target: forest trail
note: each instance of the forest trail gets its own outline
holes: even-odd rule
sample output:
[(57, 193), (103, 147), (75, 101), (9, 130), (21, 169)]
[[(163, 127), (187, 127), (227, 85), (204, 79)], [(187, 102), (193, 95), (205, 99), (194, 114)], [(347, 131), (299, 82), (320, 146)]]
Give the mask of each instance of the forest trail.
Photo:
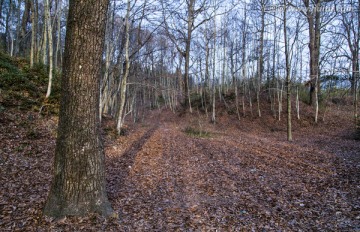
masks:
[[(223, 121), (214, 126), (204, 120), (187, 117), (179, 118), (171, 112), (161, 112), (150, 115), (148, 120), (128, 127), (126, 136), (113, 137), (109, 130), (112, 126), (105, 123), (104, 130), (106, 162), (107, 190), (110, 202), (120, 218), (108, 220), (94, 215), (82, 218), (69, 217), (65, 220), (57, 221), (42, 216), (42, 209), (50, 187), (57, 121), (53, 118), (43, 119), (32, 113), (21, 114), (14, 111), (2, 114), (0, 136), (0, 185), (0, 227), (2, 231), (197, 231), (356, 231), (360, 229), (360, 168), (359, 141), (346, 138), (340, 130), (336, 131), (330, 126), (338, 121), (315, 127), (312, 132), (307, 128), (294, 131), (295, 140), (290, 143), (286, 141), (285, 131), (258, 130), (264, 126), (256, 127), (257, 122), (243, 120), (238, 124), (234, 121)], [(186, 133), (186, 127), (195, 127), (200, 124), (209, 134), (203, 137)], [(255, 125), (252, 129), (248, 125)]]
[[(110, 191), (109, 197), (115, 208), (119, 210), (120, 223), (125, 230), (191, 231), (200, 230), (217, 230), (233, 231), (243, 229), (247, 230), (263, 228), (270, 230), (284, 229), (288, 230), (301, 229), (338, 229), (359, 228), (358, 199), (349, 198), (349, 188), (355, 188), (354, 183), (348, 183), (346, 187), (339, 175), (338, 157), (320, 146), (306, 145), (302, 142), (289, 143), (276, 137), (260, 137), (255, 134), (229, 131), (211, 134), (209, 138), (200, 138), (187, 135), (179, 124), (168, 122), (163, 122), (142, 129), (141, 139), (129, 138), (131, 147), (124, 152), (113, 153), (120, 147), (113, 145), (107, 153), (111, 158), (108, 163), (108, 184)], [(354, 191), (359, 193), (359, 188)]]

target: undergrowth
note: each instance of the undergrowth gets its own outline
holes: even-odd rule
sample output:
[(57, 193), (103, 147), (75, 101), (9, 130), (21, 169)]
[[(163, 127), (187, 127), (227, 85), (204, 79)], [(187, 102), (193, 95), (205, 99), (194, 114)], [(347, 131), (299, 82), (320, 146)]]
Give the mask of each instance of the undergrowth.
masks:
[(36, 64), (30, 68), (29, 62), (23, 58), (17, 58), (11, 57), (3, 53), (0, 53), (0, 109), (3, 111), (8, 108), (15, 107), (21, 110), (30, 110), (39, 112), (41, 108), (42, 114), (57, 114), (59, 109), (60, 89), (60, 81), (59, 74), (54, 72), (54, 78), (51, 96), (45, 102), (45, 97), (48, 81), (48, 67), (41, 64)]

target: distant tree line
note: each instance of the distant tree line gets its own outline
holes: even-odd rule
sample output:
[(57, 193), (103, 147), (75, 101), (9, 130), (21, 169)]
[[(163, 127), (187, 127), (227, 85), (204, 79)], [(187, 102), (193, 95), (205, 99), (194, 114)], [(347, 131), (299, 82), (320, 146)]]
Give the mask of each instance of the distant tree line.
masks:
[[(223, 96), (233, 92), (236, 96), (236, 114), (239, 119), (247, 114), (262, 116), (261, 101), (270, 101), (273, 115), (280, 120), (283, 110), (283, 100), (289, 99), (287, 111), (291, 112), (290, 104), (294, 101), (297, 117), (301, 117), (298, 101), (305, 101), (314, 107), (314, 119), (316, 123), (319, 119), (319, 105), (324, 103), (327, 90), (336, 88), (343, 90), (331, 92), (352, 97), (355, 121), (358, 117), (359, 69), (359, 51), (360, 5), (358, 0), (298, 0), (294, 1), (280, 0), (241, 1), (221, 0), (155, 1), (151, 0), (139, 1), (128, 0), (120, 1), (111, 0), (107, 12), (105, 44), (103, 52), (100, 103), (100, 116), (107, 113), (117, 119), (117, 129), (119, 134), (126, 118), (129, 114), (134, 121), (142, 120), (146, 109), (164, 106), (174, 110), (181, 106), (193, 111), (193, 99), (200, 97), (203, 109), (211, 121), (216, 122), (216, 102), (224, 101)], [(0, 0), (1, 49), (11, 55), (28, 57), (31, 65), (38, 62), (47, 65), (49, 74), (49, 82), (46, 98), (50, 97), (54, 70), (62, 71), (66, 23), (69, 5), (67, 0)], [(340, 80), (344, 80), (343, 85), (339, 85)]]

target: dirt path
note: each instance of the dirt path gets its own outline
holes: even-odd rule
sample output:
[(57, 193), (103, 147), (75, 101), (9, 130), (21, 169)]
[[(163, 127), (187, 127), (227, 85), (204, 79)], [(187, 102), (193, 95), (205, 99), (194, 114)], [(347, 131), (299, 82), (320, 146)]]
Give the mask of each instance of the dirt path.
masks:
[[(253, 130), (243, 131), (236, 127), (204, 124), (210, 131), (210, 138), (192, 137), (183, 132), (184, 127), (191, 124), (192, 117), (187, 121), (183, 118), (164, 119), (167, 115), (161, 112), (161, 116), (155, 115), (151, 121), (157, 124), (139, 124), (132, 128), (126, 136), (106, 140), (107, 191), (114, 210), (120, 214), (118, 219), (109, 220), (93, 215), (82, 218), (69, 218), (59, 221), (53, 221), (49, 218), (43, 217), (42, 210), (50, 185), (52, 175), (51, 168), (55, 145), (55, 135), (56, 121), (49, 121), (46, 125), (41, 118), (37, 124), (27, 122), (28, 115), (14, 114), (6, 115), (1, 125), (0, 136), (0, 231), (7, 231), (360, 231), (360, 161), (359, 142), (347, 139), (336, 133), (329, 134), (297, 132), (295, 141), (289, 144), (280, 132), (275, 133)], [(197, 119), (193, 124), (200, 125)]]
[(229, 231), (258, 229), (275, 230), (355, 230), (360, 228), (359, 199), (348, 199), (350, 188), (357, 188), (354, 184), (344, 185), (336, 168), (337, 157), (327, 151), (309, 146), (303, 147), (297, 143), (276, 142), (274, 138), (260, 138), (248, 133), (226, 134), (205, 139), (190, 137), (183, 133), (176, 124), (162, 123), (143, 132), (143, 136), (132, 144), (131, 148), (118, 157), (114, 156), (110, 162), (109, 185), (111, 192), (110, 197), (119, 211), (122, 228), (129, 231), (171, 231), (178, 230), (182, 231), (213, 230)]

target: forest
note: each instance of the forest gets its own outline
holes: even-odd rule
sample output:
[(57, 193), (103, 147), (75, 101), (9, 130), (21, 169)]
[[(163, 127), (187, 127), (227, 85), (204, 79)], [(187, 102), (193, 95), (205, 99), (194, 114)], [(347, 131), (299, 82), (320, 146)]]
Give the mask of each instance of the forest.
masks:
[(359, 114), (360, 2), (356, 0), (181, 0), (175, 1), (153, 0), (0, 0), (0, 231), (356, 231), (360, 230), (360, 125)]

